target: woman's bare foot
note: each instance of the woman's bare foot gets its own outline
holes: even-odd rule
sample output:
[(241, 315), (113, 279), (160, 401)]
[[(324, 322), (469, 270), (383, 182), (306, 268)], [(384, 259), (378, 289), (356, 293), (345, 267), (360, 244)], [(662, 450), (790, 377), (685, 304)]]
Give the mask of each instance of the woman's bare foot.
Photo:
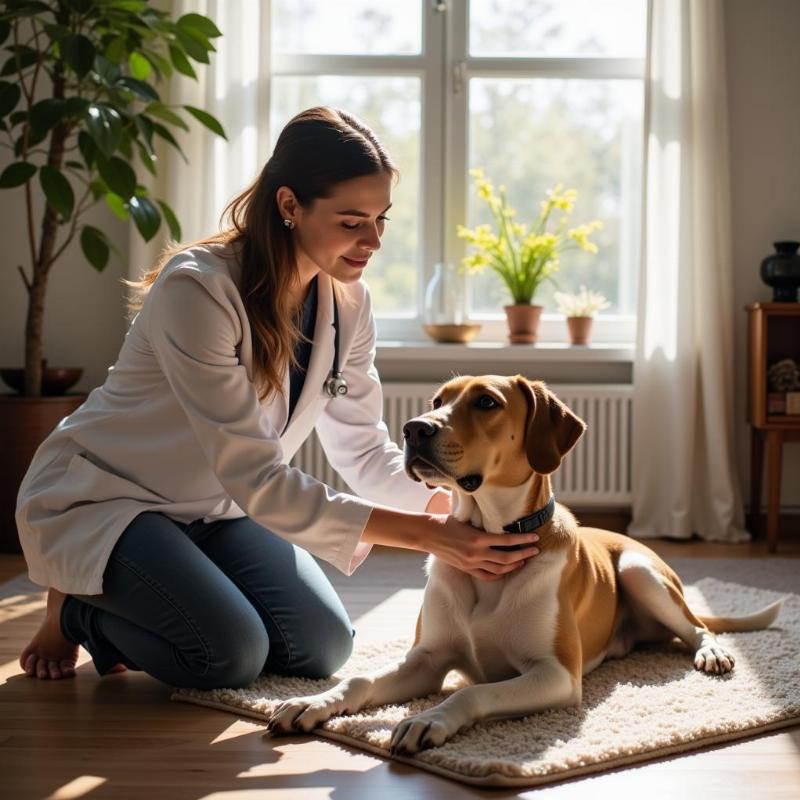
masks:
[[(28, 676), (43, 679), (57, 679), (74, 677), (79, 646), (66, 639), (60, 629), (60, 613), (65, 597), (63, 593), (51, 588), (48, 593), (46, 617), (37, 633), (21, 654), (19, 664)], [(108, 673), (126, 671), (125, 665), (117, 663)]]

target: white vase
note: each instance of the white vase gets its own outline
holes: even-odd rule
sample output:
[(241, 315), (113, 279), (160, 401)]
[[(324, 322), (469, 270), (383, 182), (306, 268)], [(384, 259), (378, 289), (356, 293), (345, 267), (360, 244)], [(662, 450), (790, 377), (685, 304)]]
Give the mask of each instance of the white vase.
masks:
[(481, 326), (477, 324), (468, 322), (468, 287), (466, 274), (451, 263), (440, 262), (435, 264), (433, 274), (426, 287), (424, 302), (423, 327), (430, 337), (439, 342), (466, 342), (473, 338)]

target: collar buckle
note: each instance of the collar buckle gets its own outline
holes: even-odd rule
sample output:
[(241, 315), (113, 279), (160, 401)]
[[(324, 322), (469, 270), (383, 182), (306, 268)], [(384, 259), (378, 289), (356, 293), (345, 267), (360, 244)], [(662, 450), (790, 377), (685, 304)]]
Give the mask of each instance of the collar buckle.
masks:
[(553, 517), (555, 509), (555, 499), (552, 495), (546, 506), (530, 515), (521, 518), (503, 527), (504, 531), (512, 533), (519, 533), (532, 532), (545, 524)]

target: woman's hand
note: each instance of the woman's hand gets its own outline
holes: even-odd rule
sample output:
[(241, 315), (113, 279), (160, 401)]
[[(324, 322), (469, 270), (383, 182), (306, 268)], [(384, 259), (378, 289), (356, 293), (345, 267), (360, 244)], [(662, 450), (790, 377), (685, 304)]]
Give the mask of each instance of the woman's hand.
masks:
[[(431, 515), (426, 537), (419, 542), (420, 547), (453, 566), (475, 577), (489, 581), (497, 580), (522, 567), (529, 558), (539, 553), (539, 549), (532, 545), (540, 538), (536, 533), (516, 534), (503, 534), (487, 533), (451, 516)], [(525, 544), (530, 546), (514, 551), (499, 551), (492, 547)]]
[[(498, 534), (485, 532), (446, 514), (404, 512), (390, 507), (375, 505), (369, 517), (361, 537), (362, 542), (419, 550), (433, 554), (447, 563), (475, 577), (485, 580), (497, 580), (523, 566), (527, 560), (539, 552), (538, 548), (531, 546), (540, 538), (536, 533), (514, 534)], [(521, 544), (530, 545), (520, 550), (506, 551), (491, 549), (500, 546), (512, 546)]]
[(450, 514), (452, 510), (451, 500), (451, 496), (449, 492), (439, 489), (431, 497), (426, 507), (426, 512), (436, 514)]

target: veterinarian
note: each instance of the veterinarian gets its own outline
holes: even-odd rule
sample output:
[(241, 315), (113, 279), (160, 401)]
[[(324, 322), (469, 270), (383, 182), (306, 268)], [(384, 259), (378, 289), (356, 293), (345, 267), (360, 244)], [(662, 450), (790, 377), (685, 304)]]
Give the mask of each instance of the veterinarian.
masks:
[[(103, 384), (40, 445), (19, 490), (16, 519), (31, 581), (49, 587), (46, 621), (19, 659), (27, 675), (54, 679), (74, 676), (79, 644), (89, 651), (99, 674), (139, 669), (172, 686), (206, 689), (247, 686), (263, 671), (311, 677), (329, 676), (350, 657), (354, 631), (340, 600), (311, 553), (351, 575), (375, 543), (430, 552), (464, 571), (491, 581), (520, 566), (535, 553), (535, 534), (486, 534), (449, 516), (449, 494), (411, 480), (382, 420), (382, 393), (374, 363), (376, 330), (364, 274), (385, 230), (396, 168), (372, 131), (348, 113), (315, 107), (289, 121), (258, 179), (226, 208), (231, 225), (205, 240), (169, 248), (140, 282), (133, 282), (132, 320), (118, 358)], [(315, 427), (330, 462), (358, 495), (340, 493), (287, 464)], [(492, 545), (530, 544), (513, 552), (494, 550)]]

